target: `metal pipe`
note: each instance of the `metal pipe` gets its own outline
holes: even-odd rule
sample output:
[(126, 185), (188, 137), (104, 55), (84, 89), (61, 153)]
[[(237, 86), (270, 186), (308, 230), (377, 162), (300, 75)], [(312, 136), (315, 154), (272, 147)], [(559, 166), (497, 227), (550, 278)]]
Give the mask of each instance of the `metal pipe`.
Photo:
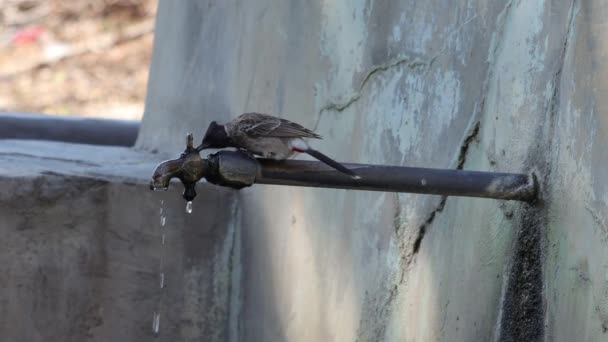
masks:
[(354, 179), (320, 162), (295, 160), (278, 161), (253, 157), (239, 151), (221, 151), (202, 159), (193, 145), (193, 136), (188, 134), (186, 148), (178, 159), (162, 162), (155, 170), (150, 183), (150, 189), (165, 188), (169, 186), (171, 178), (178, 178), (185, 186), (183, 197), (190, 202), (196, 196), (195, 185), (202, 178), (213, 184), (239, 189), (250, 186), (255, 183), (264, 184), (394, 192), (402, 192), (439, 195), (490, 198), (506, 200), (533, 201), (536, 197), (538, 185), (534, 175), (486, 172), (448, 169), (438, 169), (360, 164), (343, 164), (358, 175), (361, 179)]
[(455, 196), (477, 197), (510, 200), (530, 201), (534, 199), (536, 194), (536, 181), (532, 175), (472, 171), (465, 170), (421, 168), (397, 166), (389, 166), (362, 164), (343, 164), (362, 178), (357, 180), (346, 176), (320, 162), (295, 160), (279, 161), (264, 159), (257, 159), (260, 167), (254, 183), (281, 185), (349, 189), (394, 192), (401, 192)]
[(107, 119), (83, 118), (23, 113), (1, 113), (0, 118), (0, 139), (25, 139), (57, 141), (98, 145), (133, 146), (137, 137), (140, 125), (140, 121)]

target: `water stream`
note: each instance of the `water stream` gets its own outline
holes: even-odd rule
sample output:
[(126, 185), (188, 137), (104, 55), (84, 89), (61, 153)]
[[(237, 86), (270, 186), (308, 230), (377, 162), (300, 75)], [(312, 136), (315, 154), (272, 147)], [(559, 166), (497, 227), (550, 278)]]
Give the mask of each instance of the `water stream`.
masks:
[[(164, 267), (165, 261), (166, 232), (165, 229), (167, 216), (166, 215), (166, 211), (164, 207), (164, 200), (161, 200), (159, 213), (160, 217), (160, 225), (161, 241), (158, 272), (159, 276), (159, 297), (156, 310), (153, 315), (152, 330), (154, 335), (158, 337), (160, 330), (160, 318), (163, 301), (166, 290), (165, 291), (166, 283), (166, 279)], [(191, 214), (193, 210), (192, 201), (188, 201), (186, 207), (186, 213)]]
[(164, 291), (165, 285), (164, 260), (165, 255), (166, 235), (165, 229), (166, 221), (166, 215), (164, 207), (164, 200), (161, 200), (159, 213), (160, 217), (161, 243), (160, 249), (159, 264), (159, 289), (160, 287), (159, 297), (156, 310), (153, 315), (152, 330), (154, 335), (158, 336), (160, 331), (160, 316), (164, 297), (165, 289)]

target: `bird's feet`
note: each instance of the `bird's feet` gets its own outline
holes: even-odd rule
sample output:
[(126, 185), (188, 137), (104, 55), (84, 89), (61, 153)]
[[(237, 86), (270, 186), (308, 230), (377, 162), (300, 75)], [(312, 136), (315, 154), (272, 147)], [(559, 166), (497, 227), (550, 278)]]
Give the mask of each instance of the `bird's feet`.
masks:
[(237, 149), (237, 151), (246, 155), (251, 158), (255, 159), (255, 155), (249, 151), (245, 149)]

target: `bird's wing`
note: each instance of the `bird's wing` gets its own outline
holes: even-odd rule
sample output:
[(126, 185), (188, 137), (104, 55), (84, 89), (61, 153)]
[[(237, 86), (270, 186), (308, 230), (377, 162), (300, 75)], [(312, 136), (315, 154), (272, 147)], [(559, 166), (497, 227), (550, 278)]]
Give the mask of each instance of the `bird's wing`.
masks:
[(267, 137), (290, 138), (321, 138), (321, 136), (306, 128), (296, 123), (283, 119), (264, 114), (254, 113), (247, 113), (240, 116), (239, 126), (243, 132), (252, 137)]

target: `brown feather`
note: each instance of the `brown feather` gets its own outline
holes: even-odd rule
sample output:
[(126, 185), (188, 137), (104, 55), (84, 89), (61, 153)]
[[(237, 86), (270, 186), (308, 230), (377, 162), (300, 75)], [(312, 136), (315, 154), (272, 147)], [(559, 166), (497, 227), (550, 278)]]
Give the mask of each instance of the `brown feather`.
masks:
[(235, 124), (235, 128), (243, 132), (252, 137), (266, 137), (289, 138), (314, 138), (321, 139), (321, 136), (306, 128), (298, 124), (285, 119), (259, 113), (245, 113), (233, 120), (233, 124)]

